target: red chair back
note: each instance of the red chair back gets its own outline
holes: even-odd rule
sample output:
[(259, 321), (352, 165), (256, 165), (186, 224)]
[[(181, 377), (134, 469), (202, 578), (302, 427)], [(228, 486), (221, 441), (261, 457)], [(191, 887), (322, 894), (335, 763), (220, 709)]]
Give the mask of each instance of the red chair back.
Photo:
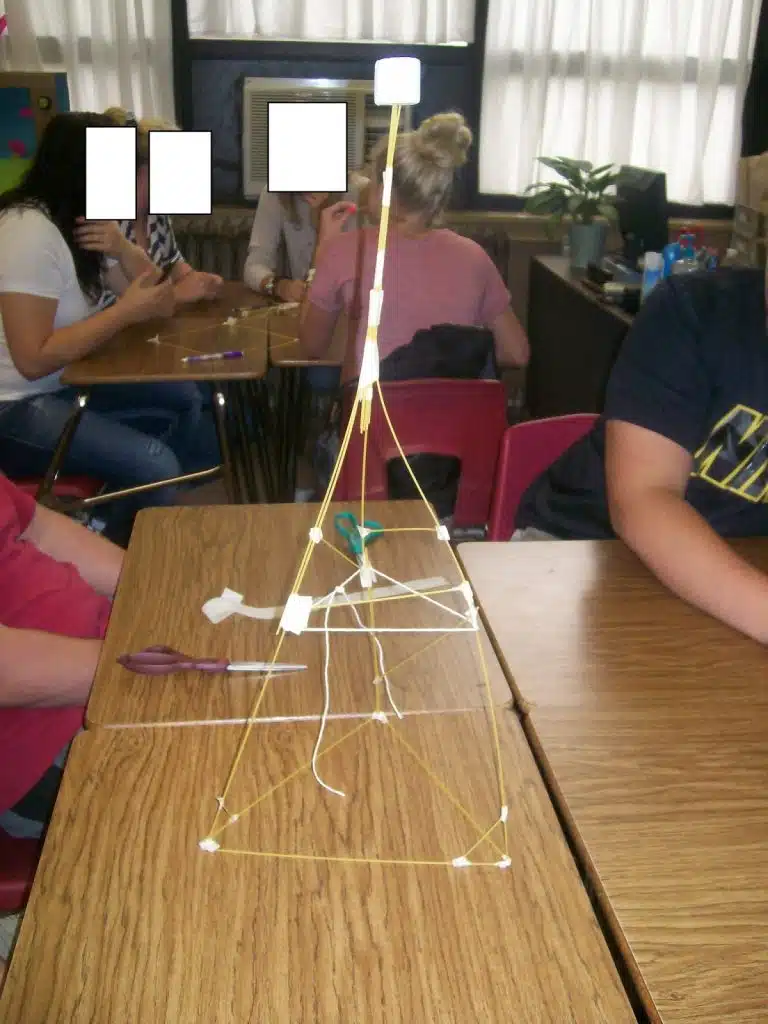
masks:
[(0, 828), (0, 913), (16, 913), (24, 908), (31, 888), (43, 843), (38, 840), (13, 838)]
[(514, 531), (516, 514), (523, 494), (534, 480), (551, 466), (556, 459), (591, 430), (598, 418), (595, 414), (583, 413), (528, 421), (509, 427), (503, 437), (489, 523), (488, 540), (509, 540)]
[[(501, 382), (490, 380), (422, 379), (381, 384), (389, 417), (405, 455), (428, 454), (456, 457), (460, 462), (460, 473), (453, 522), (458, 527), (483, 526), (487, 523), (500, 444), (507, 423), (505, 390)], [(386, 500), (388, 496), (387, 464), (401, 456), (375, 393), (369, 432), (366, 477), (366, 497), (371, 500)], [(361, 498), (363, 434), (355, 427), (335, 495), (336, 500), (349, 501)], [(346, 422), (354, 395), (354, 388), (348, 388), (344, 397)]]
[[(53, 489), (54, 495), (62, 498), (83, 499), (96, 496), (101, 491), (103, 484), (91, 478), (78, 476), (70, 477), (65, 476), (58, 479)], [(12, 482), (26, 494), (36, 498), (43, 478), (28, 478), (26, 479), (16, 479)]]

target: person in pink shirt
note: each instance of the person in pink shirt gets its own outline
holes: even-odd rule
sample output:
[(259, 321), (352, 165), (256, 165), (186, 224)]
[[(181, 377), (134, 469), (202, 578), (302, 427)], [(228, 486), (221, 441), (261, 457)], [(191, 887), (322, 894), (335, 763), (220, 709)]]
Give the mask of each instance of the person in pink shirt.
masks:
[[(526, 334), (510, 307), (510, 294), (489, 256), (477, 243), (438, 225), (450, 198), (455, 170), (465, 163), (473, 135), (459, 113), (442, 113), (426, 119), (416, 131), (401, 134), (396, 142), (387, 254), (383, 275), (384, 303), (378, 335), (381, 359), (400, 347), (409, 344), (418, 331), (445, 324), (487, 328), (492, 330), (497, 361), (501, 366), (526, 366), (529, 350)], [(358, 374), (367, 324), (369, 296), (375, 269), (378, 227), (369, 227), (353, 232), (342, 232), (355, 207), (342, 201), (322, 212), (315, 271), (303, 310), (299, 337), (302, 348), (310, 358), (323, 358), (331, 343), (339, 314), (345, 309), (349, 319), (350, 341), (347, 348), (343, 379), (354, 379)], [(371, 217), (380, 216), (387, 139), (383, 139), (372, 155), (373, 182), (368, 202)]]

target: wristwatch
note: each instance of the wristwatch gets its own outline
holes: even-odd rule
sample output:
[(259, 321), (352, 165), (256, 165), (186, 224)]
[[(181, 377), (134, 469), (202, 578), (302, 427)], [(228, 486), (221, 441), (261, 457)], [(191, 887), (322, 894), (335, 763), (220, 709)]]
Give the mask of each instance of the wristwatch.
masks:
[(267, 283), (263, 287), (263, 293), (269, 297), (275, 297), (276, 289), (280, 279), (274, 275), (268, 279)]

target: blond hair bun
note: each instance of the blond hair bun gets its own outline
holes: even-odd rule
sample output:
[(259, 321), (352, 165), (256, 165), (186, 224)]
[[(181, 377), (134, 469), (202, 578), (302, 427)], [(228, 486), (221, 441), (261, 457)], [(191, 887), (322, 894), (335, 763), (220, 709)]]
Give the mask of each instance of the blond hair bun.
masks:
[(459, 168), (466, 163), (473, 136), (462, 115), (456, 112), (447, 112), (434, 115), (424, 120), (414, 134), (414, 147), (421, 158), (443, 169)]

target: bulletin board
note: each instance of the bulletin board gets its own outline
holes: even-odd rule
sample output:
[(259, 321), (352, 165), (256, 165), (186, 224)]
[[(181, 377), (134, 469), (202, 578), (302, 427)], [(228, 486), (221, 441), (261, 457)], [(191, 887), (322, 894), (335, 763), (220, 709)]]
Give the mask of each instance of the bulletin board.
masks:
[(42, 133), (52, 116), (69, 109), (69, 99), (66, 74), (50, 73), (0, 72), (0, 193), (16, 185), (31, 161)]

